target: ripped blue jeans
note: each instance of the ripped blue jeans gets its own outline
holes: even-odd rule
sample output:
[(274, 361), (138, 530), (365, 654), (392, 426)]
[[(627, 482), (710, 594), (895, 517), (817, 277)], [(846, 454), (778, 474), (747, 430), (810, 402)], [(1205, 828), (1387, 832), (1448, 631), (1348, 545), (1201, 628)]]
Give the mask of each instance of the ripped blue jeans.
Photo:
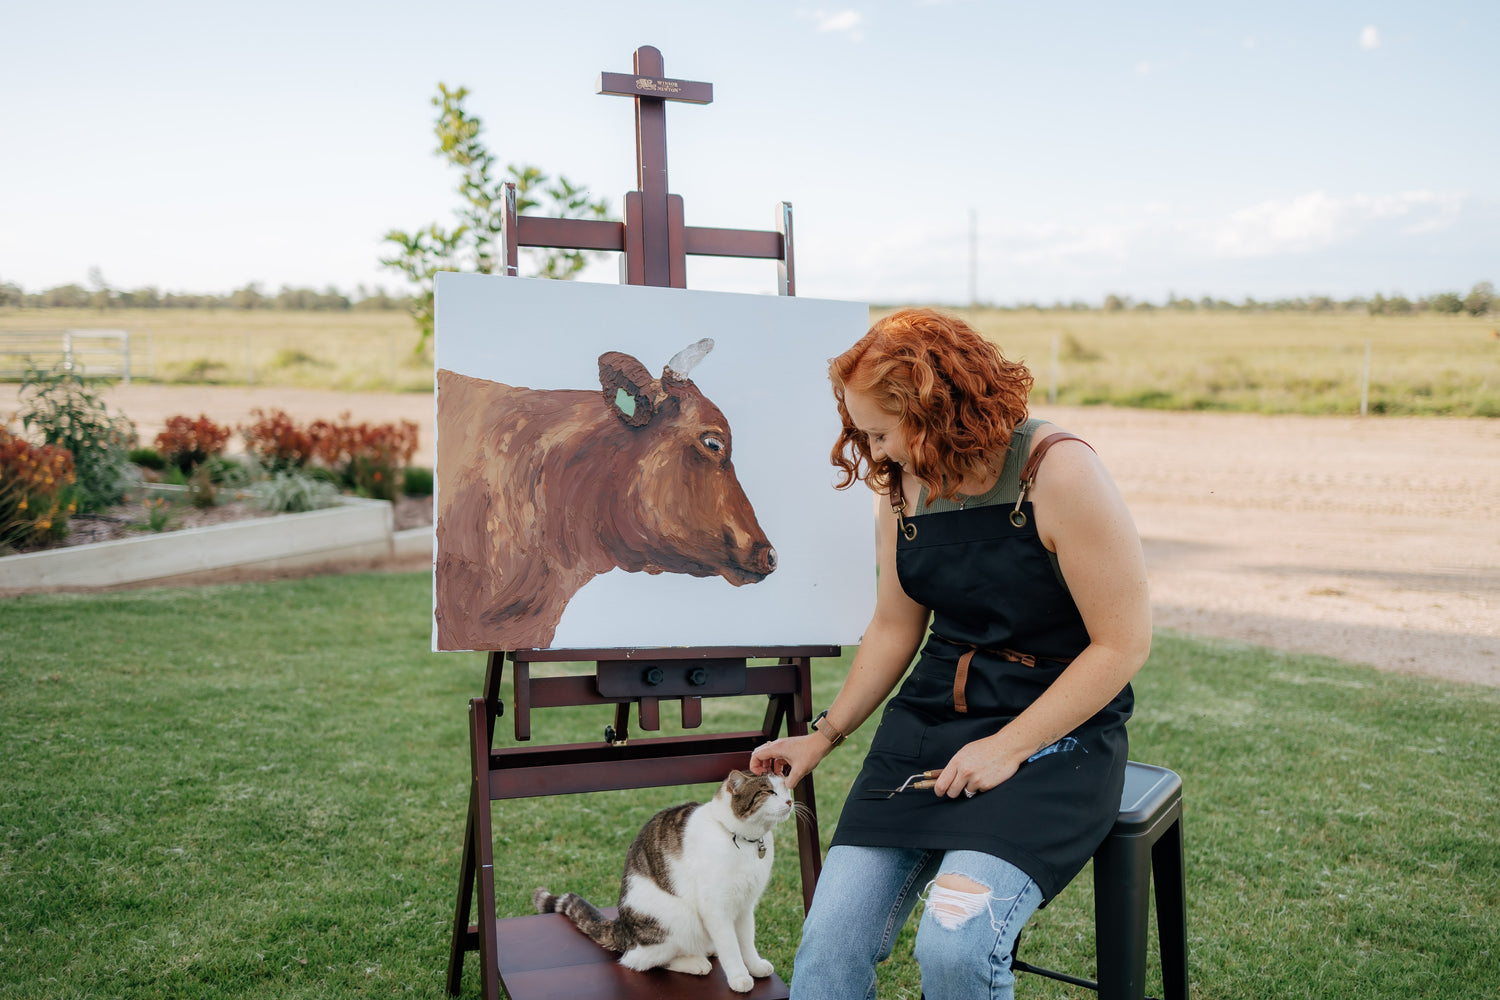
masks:
[[(898, 933), (920, 898), (925, 901), (915, 946), (925, 1000), (1012, 1000), (1014, 979), (1010, 966), (1012, 948), (1020, 930), (1043, 900), (1039, 889), (1026, 873), (999, 858), (979, 852), (845, 846), (832, 847), (826, 859), (798, 949), (791, 986), (791, 1000), (870, 1000), (876, 996), (875, 966), (888, 957)], [(989, 889), (988, 893), (956, 892), (935, 884), (945, 874), (962, 876)]]

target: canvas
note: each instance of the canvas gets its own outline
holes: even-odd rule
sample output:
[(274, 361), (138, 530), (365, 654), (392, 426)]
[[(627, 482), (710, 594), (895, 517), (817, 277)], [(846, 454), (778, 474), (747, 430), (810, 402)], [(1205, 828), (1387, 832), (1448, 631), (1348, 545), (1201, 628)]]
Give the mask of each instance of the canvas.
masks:
[(858, 303), (442, 272), (436, 281), (436, 470), (433, 645), (435, 649), (610, 648), (856, 643), (874, 601), (874, 506), (867, 488), (834, 491), (829, 453), (840, 427), (827, 376), (827, 361), (857, 340), (869, 324), (867, 306)]

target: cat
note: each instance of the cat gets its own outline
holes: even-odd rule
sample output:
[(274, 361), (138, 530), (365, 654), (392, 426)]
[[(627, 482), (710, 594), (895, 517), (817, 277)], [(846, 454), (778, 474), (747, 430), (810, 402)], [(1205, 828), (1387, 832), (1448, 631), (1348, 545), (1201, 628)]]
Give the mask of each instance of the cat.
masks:
[(717, 954), (732, 991), (749, 992), (755, 979), (770, 976), (775, 969), (755, 949), (755, 907), (767, 884), (774, 858), (773, 828), (794, 812), (794, 804), (781, 776), (733, 771), (706, 804), (691, 802), (665, 809), (647, 821), (627, 851), (617, 918), (610, 920), (575, 892), (553, 895), (544, 886), (536, 889), (531, 900), (539, 913), (560, 912), (600, 946), (621, 953), (620, 964), (641, 971), (659, 967), (702, 976), (712, 971), (709, 956)]

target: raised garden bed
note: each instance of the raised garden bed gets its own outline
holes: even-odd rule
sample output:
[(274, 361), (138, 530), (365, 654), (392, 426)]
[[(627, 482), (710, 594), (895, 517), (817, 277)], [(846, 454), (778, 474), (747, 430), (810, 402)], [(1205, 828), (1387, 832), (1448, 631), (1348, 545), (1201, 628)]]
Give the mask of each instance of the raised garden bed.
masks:
[(222, 571), (280, 572), (343, 564), (379, 564), (398, 559), (414, 561), (431, 552), (431, 525), (396, 530), (392, 503), (348, 497), (335, 507), (303, 513), (241, 518), (201, 527), (192, 527), (0, 557), (0, 593), (117, 586), (158, 581), (183, 581)]

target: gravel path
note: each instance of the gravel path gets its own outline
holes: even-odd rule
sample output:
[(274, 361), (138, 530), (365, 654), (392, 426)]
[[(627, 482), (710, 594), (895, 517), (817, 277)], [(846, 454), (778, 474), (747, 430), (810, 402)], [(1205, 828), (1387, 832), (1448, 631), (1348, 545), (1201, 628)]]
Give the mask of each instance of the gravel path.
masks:
[[(1170, 629), (1373, 664), (1382, 669), (1500, 687), (1500, 421), (1379, 417), (1364, 419), (1038, 407), (1038, 414), (1090, 440), (1114, 475), (1136, 518), (1146, 551), (1156, 625)], [(415, 420), (423, 429), (417, 463), (431, 465), (432, 401), (423, 395), (137, 384), (110, 389), (109, 404), (131, 416), (148, 442), (169, 415), (205, 413), (221, 424), (245, 422), (254, 407), (282, 408), (300, 420), (337, 417), (347, 410), (358, 421)], [(0, 385), (0, 417), (14, 411), (15, 386)]]

